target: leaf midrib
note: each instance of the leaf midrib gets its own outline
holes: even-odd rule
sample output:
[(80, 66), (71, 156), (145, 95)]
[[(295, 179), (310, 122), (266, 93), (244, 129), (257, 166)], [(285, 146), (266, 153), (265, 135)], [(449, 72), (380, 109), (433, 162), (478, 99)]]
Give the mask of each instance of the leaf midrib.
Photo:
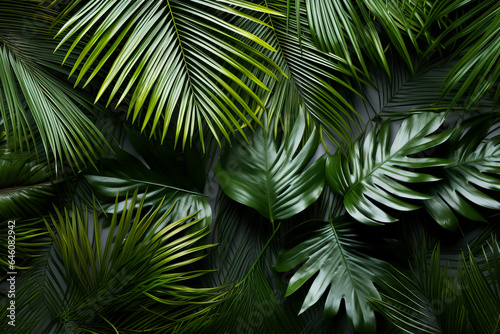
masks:
[(0, 195), (8, 194), (14, 192), (18, 192), (26, 189), (37, 188), (45, 186), (50, 186), (51, 184), (51, 182), (44, 182), (40, 183), (21, 186), (17, 186), (1, 189), (0, 190)]
[(330, 220), (329, 223), (335, 237), (337, 245), (341, 255), (347, 272), (352, 283), (353, 281), (354, 283), (354, 278), (352, 277), (351, 270), (349, 267), (348, 262), (344, 253), (342, 246), (341, 246), (339, 237), (333, 224)]

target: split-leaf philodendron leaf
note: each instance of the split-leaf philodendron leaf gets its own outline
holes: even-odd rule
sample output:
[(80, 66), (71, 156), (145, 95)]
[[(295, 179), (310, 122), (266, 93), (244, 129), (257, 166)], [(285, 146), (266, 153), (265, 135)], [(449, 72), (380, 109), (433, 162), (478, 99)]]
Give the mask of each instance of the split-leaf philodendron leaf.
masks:
[(327, 180), (332, 190), (344, 196), (344, 205), (349, 214), (361, 223), (374, 225), (398, 221), (375, 203), (378, 203), (399, 211), (411, 211), (420, 207), (404, 201), (400, 198), (408, 200), (428, 200), (430, 196), (411, 189), (402, 183), (416, 183), (436, 181), (440, 179), (431, 175), (407, 170), (412, 169), (442, 166), (452, 161), (447, 159), (426, 157), (420, 158), (410, 156), (424, 151), (442, 143), (452, 134), (448, 132), (433, 134), (441, 125), (446, 117), (442, 114), (429, 113), (415, 114), (404, 120), (399, 129), (391, 146), (389, 146), (391, 122), (387, 121), (380, 126), (374, 127), (362, 141), (357, 141), (349, 147), (347, 159), (340, 150), (335, 154), (327, 159), (326, 168), (326, 174)]
[(267, 130), (260, 127), (250, 136), (247, 144), (241, 137), (232, 148), (223, 152), (219, 164), (215, 166), (215, 171), (224, 192), (232, 199), (255, 209), (272, 222), (289, 218), (303, 210), (317, 200), (321, 193), (325, 183), (324, 168), (325, 158), (321, 157), (308, 168), (306, 166), (316, 152), (319, 142), (319, 135), (316, 130), (311, 135), (304, 146), (300, 148), (305, 128), (305, 120), (302, 113), (296, 121), (288, 139), (277, 146), (272, 129)]
[(366, 252), (359, 252), (360, 248), (367, 248), (364, 244), (356, 239), (353, 223), (343, 217), (339, 217), (330, 222), (318, 221), (310, 221), (302, 224), (296, 238), (292, 239), (287, 247), (279, 253), (275, 269), (280, 272), (292, 270), (297, 266), (301, 266), (291, 279), (286, 292), (287, 296), (295, 292), (314, 275), (318, 273), (313, 282), (305, 299), (299, 314), (303, 312), (316, 303), (331, 285), (324, 308), (324, 318), (331, 317), (338, 313), (342, 300), (344, 300), (348, 318), (353, 327), (360, 333), (375, 333), (376, 325), (375, 316), (370, 303), (370, 299), (381, 299), (379, 294), (373, 283), (375, 273), (382, 262), (369, 256)]

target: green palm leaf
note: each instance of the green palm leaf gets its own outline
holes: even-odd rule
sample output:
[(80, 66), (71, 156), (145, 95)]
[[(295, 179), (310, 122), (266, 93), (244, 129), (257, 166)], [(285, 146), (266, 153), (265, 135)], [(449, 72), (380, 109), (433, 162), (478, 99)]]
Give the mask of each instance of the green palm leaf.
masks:
[[(354, 78), (349, 67), (337, 55), (319, 50), (315, 47), (306, 16), (306, 8), (305, 4), (282, 0), (265, 1), (271, 9), (281, 12), (283, 16), (271, 16), (270, 21), (274, 29), (274, 37), (270, 37), (280, 50), (287, 70), (287, 74), (291, 80), (290, 84), (294, 86), (289, 91), (293, 98), (297, 97), (293, 90), (297, 89), (304, 104), (305, 110), (321, 123), (329, 137), (335, 142), (342, 140), (349, 141), (354, 127), (359, 116), (346, 97), (349, 94), (360, 94), (356, 89), (356, 85), (351, 82)], [(297, 13), (297, 20), (287, 20), (286, 15), (289, 10)], [(300, 31), (300, 34), (294, 34), (289, 31)], [(360, 83), (368, 83), (360, 78)], [(283, 97), (275, 96), (278, 100)], [(276, 87), (275, 92), (280, 91)]]
[[(84, 87), (100, 71), (105, 70), (107, 74), (97, 95), (98, 101), (110, 87), (108, 106), (115, 97), (120, 104), (130, 92), (131, 97), (127, 112), (133, 122), (141, 114), (142, 131), (150, 123), (152, 133), (158, 126), (161, 138), (165, 138), (170, 123), (176, 121), (175, 138), (180, 139), (184, 145), (189, 137), (198, 132), (202, 138), (205, 123), (218, 141), (218, 130), (228, 139), (234, 128), (242, 133), (242, 125), (251, 126), (249, 119), (259, 122), (254, 110), (249, 107), (246, 98), (264, 107), (262, 101), (240, 78), (248, 78), (267, 89), (257, 77), (246, 69), (247, 64), (255, 67), (269, 76), (277, 78), (267, 67), (277, 67), (267, 58), (261, 58), (255, 47), (259, 45), (275, 52), (273, 47), (249, 32), (218, 17), (217, 12), (229, 16), (240, 16), (260, 24), (265, 23), (236, 9), (247, 8), (258, 12), (275, 13), (267, 8), (244, 1), (184, 1), (172, 0), (164, 2), (103, 2), (95, 0), (88, 2), (67, 21), (57, 34), (64, 36), (59, 45), (63, 45), (76, 35), (64, 61), (74, 52), (73, 48), (80, 44), (86, 44), (73, 65), (71, 73), (78, 72), (75, 85), (86, 77)], [(87, 43), (82, 39), (90, 29), (96, 29)], [(109, 70), (105, 67), (106, 63), (111, 64)], [(69, 6), (79, 3), (74, 0)], [(237, 89), (232, 89), (231, 84), (235, 84)], [(65, 12), (61, 19), (70, 14)], [(226, 38), (234, 33), (234, 38)]]
[[(391, 75), (385, 54), (385, 46), (383, 46), (373, 18), (376, 17), (389, 38), (393, 47), (399, 52), (409, 68), (413, 68), (409, 52), (401, 31), (409, 32), (414, 40), (413, 33), (408, 18), (404, 12), (404, 5), (396, 4), (392, 1), (372, 1), (308, 0), (307, 5), (307, 17), (315, 44), (320, 49), (340, 56), (351, 68), (352, 75), (357, 76), (358, 71), (369, 77), (368, 68), (365, 59), (384, 68), (386, 73)], [(353, 65), (357, 64), (361, 71)]]
[(138, 190), (138, 200), (144, 199), (144, 207), (156, 208), (161, 202), (160, 215), (171, 209), (170, 214), (164, 219), (164, 224), (181, 219), (195, 212), (194, 219), (205, 218), (199, 225), (209, 226), (212, 218), (212, 210), (207, 200), (207, 196), (196, 191), (205, 187), (205, 172), (204, 163), (198, 150), (194, 148), (187, 148), (182, 155), (171, 147), (169, 143), (162, 145), (128, 128), (125, 128), (130, 142), (138, 156), (133, 155), (122, 148), (114, 148), (115, 155), (110, 158), (101, 160), (101, 170), (99, 174), (90, 173), (85, 175), (94, 192), (104, 198), (103, 205), (104, 211), (111, 214), (115, 210), (114, 199), (119, 195), (118, 212), (127, 206), (126, 193)]
[[(65, 73), (64, 69), (56, 65), (57, 56), (52, 54), (56, 45), (49, 36), (49, 23), (54, 21), (53, 13), (42, 8), (32, 1), (1, 1), (0, 10), (3, 14), (0, 20), (0, 111), (8, 137), (22, 147), (26, 146), (25, 139), (30, 137), (35, 142), (34, 127), (38, 130), (40, 140), (43, 145), (47, 160), (51, 160), (51, 155), (57, 163), (67, 162), (68, 166), (80, 168), (80, 164), (93, 163), (102, 152), (105, 145), (104, 137), (85, 113), (92, 113), (92, 107), (85, 94), (71, 88), (66, 81), (60, 79), (57, 73)], [(34, 23), (26, 23), (28, 16)]]
[(415, 183), (436, 181), (440, 179), (430, 175), (409, 171), (402, 168), (416, 168), (442, 166), (448, 164), (451, 160), (436, 158), (415, 158), (409, 156), (426, 150), (442, 143), (451, 135), (450, 131), (437, 134), (432, 134), (440, 127), (444, 120), (444, 114), (424, 113), (414, 115), (404, 120), (399, 129), (390, 148), (389, 146), (391, 121), (386, 121), (379, 127), (374, 127), (362, 142), (357, 141), (350, 147), (347, 158), (343, 156), (340, 150), (334, 155), (329, 157), (326, 164), (326, 174), (327, 180), (332, 190), (344, 196), (344, 204), (348, 213), (360, 222), (367, 224), (379, 224), (398, 221), (376, 205), (378, 203), (400, 211), (409, 211), (417, 209), (417, 206), (403, 201), (395, 196), (407, 199), (428, 199), (430, 196), (417, 192), (400, 183)]
[(300, 149), (300, 146), (305, 128), (304, 115), (300, 114), (287, 141), (283, 141), (278, 148), (271, 130), (267, 131), (260, 127), (251, 136), (247, 144), (242, 138), (230, 149), (226, 149), (222, 154), (219, 163), (214, 167), (217, 177), (224, 192), (232, 199), (255, 209), (272, 222), (284, 220), (302, 211), (319, 198), (324, 185), (324, 157), (320, 158), (307, 169), (306, 166), (316, 152), (319, 142), (319, 135), (316, 131), (308, 138), (304, 147)]
[(5, 154), (0, 153), (0, 222), (7, 219), (26, 218), (33, 217), (41, 214), (50, 205), (51, 201), (55, 199), (55, 192), (53, 180), (53, 175), (47, 164), (37, 164), (30, 155), (24, 154), (7, 153)]
[[(466, 99), (465, 105), (468, 109), (486, 95), (491, 94), (493, 98), (493, 105), (497, 105), (500, 99), (500, 91), (497, 86), (500, 78), (500, 66), (498, 66), (500, 58), (500, 37), (498, 33), (500, 26), (500, 4), (493, 0), (479, 2), (471, 8), (463, 8), (466, 12), (458, 16), (442, 33), (437, 39), (445, 41), (443, 45), (448, 48), (460, 43), (450, 57), (458, 58), (458, 62), (447, 76), (443, 85), (444, 95), (457, 87), (458, 91), (452, 101), (451, 106), (457, 103), (462, 99)], [(460, 2), (458, 9), (470, 1)]]
[(462, 287), (462, 299), (467, 311), (468, 317), (471, 323), (475, 333), (491, 333), (496, 334), (500, 333), (500, 246), (495, 235), (491, 242), (483, 246), (481, 254), (476, 257), (469, 250), (468, 259), (463, 257), (458, 273)]
[[(45, 255), (45, 263), (41, 263), (43, 271), (36, 267), (26, 279), (31, 285), (20, 284), (27, 293), (20, 292), (18, 301), (30, 306), (22, 308), (17, 315), (17, 322), (20, 326), (14, 329), (20, 333), (34, 332), (38, 333), (57, 332), (88, 333), (110, 333), (116, 330), (122, 333), (145, 331), (153, 333), (163, 333), (185, 321), (201, 316), (219, 298), (216, 289), (189, 287), (188, 280), (204, 275), (207, 271), (188, 267), (204, 257), (200, 252), (213, 246), (209, 244), (200, 245), (196, 243), (210, 233), (204, 228), (186, 234), (186, 229), (201, 223), (201, 218), (187, 223), (192, 215), (162, 227), (162, 222), (168, 214), (159, 215), (159, 205), (154, 211), (147, 214), (143, 214), (144, 200), (136, 208), (137, 190), (121, 213), (113, 213), (108, 233), (99, 222), (97, 211), (93, 209), (93, 219), (73, 205), (71, 210), (56, 210), (46, 223), (53, 242), (55, 252), (48, 251)], [(48, 318), (39, 319), (42, 315)]]
[(279, 253), (275, 268), (279, 272), (288, 271), (301, 266), (290, 280), (286, 294), (288, 296), (296, 291), (314, 275), (318, 273), (307, 294), (299, 314), (303, 312), (317, 302), (330, 286), (324, 309), (324, 317), (326, 318), (336, 315), (339, 311), (342, 300), (344, 300), (348, 318), (350, 323), (358, 333), (375, 333), (376, 324), (374, 311), (370, 305), (371, 299), (381, 299), (373, 283), (374, 276), (381, 262), (360, 251), (368, 246), (356, 239), (352, 223), (341, 217), (329, 222), (319, 221), (309, 221), (302, 224), (296, 233), (297, 237), (290, 241), (289, 245)]
[(443, 168), (443, 180), (431, 189), (431, 194), (435, 197), (424, 202), (425, 207), (431, 216), (442, 226), (455, 231), (458, 227), (458, 220), (453, 211), (469, 219), (479, 221), (486, 221), (484, 217), (477, 211), (471, 203), (481, 207), (496, 210), (500, 210), (500, 202), (491, 197), (482, 190), (500, 191), (500, 179), (491, 175), (500, 174), (500, 137), (496, 136), (490, 139), (484, 140), (490, 129), (490, 121), (484, 117), (478, 117), (458, 126), (455, 132), (443, 149), (443, 156), (455, 161)]
[[(31, 218), (29, 219), (16, 220), (12, 219), (3, 221), (0, 222), (0, 229), (6, 232), (0, 236), (0, 246), (2, 247), (0, 251), (0, 263), (8, 269), (9, 263), (9, 255), (12, 256), (9, 252), (8, 244), (9, 240), (15, 240), (15, 255), (13, 259), (15, 262), (15, 268), (23, 270), (28, 269), (30, 260), (40, 256), (40, 254), (51, 242), (50, 238), (44, 224), (43, 218)], [(15, 233), (15, 235), (9, 234), (10, 227)], [(14, 225), (8, 223), (13, 220)]]
[(414, 267), (408, 272), (404, 272), (394, 267), (377, 282), (381, 290), (382, 299), (373, 301), (377, 311), (379, 311), (404, 333), (426, 333), (430, 334), (453, 333), (471, 333), (466, 311), (460, 301), (460, 295), (461, 287), (452, 276), (450, 268), (441, 264), (440, 251), (439, 247), (435, 248), (429, 260), (426, 249), (420, 245), (421, 253), (413, 263)]

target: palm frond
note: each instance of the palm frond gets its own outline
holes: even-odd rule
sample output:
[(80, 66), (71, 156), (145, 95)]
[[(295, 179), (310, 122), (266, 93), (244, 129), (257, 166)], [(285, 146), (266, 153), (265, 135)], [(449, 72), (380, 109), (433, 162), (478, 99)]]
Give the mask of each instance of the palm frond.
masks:
[(54, 199), (56, 194), (53, 179), (53, 174), (47, 163), (43, 163), (39, 164), (35, 162), (33, 157), (28, 154), (12, 153), (0, 154), (0, 221), (11, 219), (30, 218), (41, 215)]
[[(500, 66), (498, 66), (500, 58), (500, 36), (498, 32), (500, 28), (500, 4), (493, 0), (477, 2), (464, 13), (456, 18), (442, 33), (438, 38), (444, 41), (444, 46), (449, 48), (458, 43), (458, 46), (451, 55), (452, 58), (458, 58), (458, 62), (446, 78), (443, 84), (443, 96), (458, 86), (458, 91), (451, 102), (451, 106), (455, 105), (462, 99), (466, 99), (465, 107), (470, 108), (486, 95), (493, 95), (493, 105), (497, 105), (500, 99), (500, 91), (497, 86), (500, 78)], [(467, 1), (460, 4), (459, 8), (468, 3)]]
[[(26, 145), (23, 138), (30, 138), (35, 141), (34, 126), (38, 131), (48, 161), (53, 159), (62, 165), (65, 161), (69, 166), (79, 169), (81, 164), (94, 163), (105, 145), (104, 137), (85, 113), (92, 113), (92, 106), (85, 94), (72, 89), (65, 81), (60, 79), (56, 72), (64, 73), (64, 70), (57, 66), (52, 54), (56, 45), (52, 40), (49, 33), (49, 23), (54, 20), (54, 13), (37, 6), (36, 2), (28, 1), (1, 1), (0, 11), (7, 14), (0, 17), (0, 63), (2, 68), (0, 72), (0, 111), (8, 137), (22, 147)], [(34, 20), (37, 25), (23, 24), (28, 16)]]
[(460, 301), (460, 286), (452, 276), (451, 270), (447, 267), (442, 267), (439, 247), (435, 248), (429, 261), (426, 248), (420, 246), (420, 254), (416, 254), (412, 269), (408, 273), (393, 267), (390, 272), (383, 276), (377, 282), (381, 290), (382, 300), (375, 300), (374, 304), (377, 310), (383, 314), (392, 323), (405, 333), (471, 333), (466, 311)]
[[(249, 118), (260, 124), (255, 114), (241, 96), (247, 97), (264, 107), (259, 97), (244, 84), (240, 77), (248, 77), (265, 89), (264, 84), (245, 68), (245, 64), (255, 65), (269, 76), (276, 78), (269, 68), (277, 67), (273, 62), (266, 62), (266, 66), (260, 65), (260, 55), (254, 46), (259, 45), (275, 52), (273, 47), (253, 34), (218, 17), (217, 12), (241, 17), (261, 24), (265, 23), (236, 9), (241, 6), (259, 12), (274, 13), (267, 8), (244, 1), (205, 1), (129, 2), (101, 2), (96, 0), (88, 2), (76, 12), (66, 11), (60, 19), (72, 15), (57, 34), (63, 36), (59, 46), (68, 42), (76, 35), (64, 61), (74, 52), (73, 48), (84, 42), (85, 47), (78, 55), (70, 74), (78, 73), (75, 86), (86, 77), (84, 87), (100, 71), (106, 70), (107, 74), (97, 95), (98, 101), (110, 87), (108, 105), (116, 98), (119, 105), (130, 92), (131, 97), (127, 112), (133, 122), (141, 115), (142, 130), (151, 122), (153, 133), (158, 126), (161, 139), (165, 138), (170, 123), (176, 121), (175, 138), (184, 144), (197, 131), (202, 139), (205, 124), (219, 142), (218, 129), (228, 141), (234, 129), (242, 133), (243, 125), (252, 127)], [(87, 44), (82, 38), (91, 28), (95, 30)], [(233, 32), (238, 36), (231, 39), (224, 38)], [(238, 90), (231, 89), (230, 83), (237, 84)], [(108, 62), (112, 64), (108, 71), (104, 66)], [(250, 39), (249, 43), (242, 42), (242, 38)], [(244, 46), (244, 52), (234, 46)], [(78, 2), (74, 1), (69, 4), (69, 8)]]
[(197, 189), (203, 189), (205, 184), (205, 172), (204, 163), (200, 153), (196, 148), (186, 148), (182, 155), (168, 144), (162, 145), (126, 127), (127, 137), (137, 156), (126, 151), (123, 147), (114, 149), (115, 153), (112, 157), (101, 160), (101, 173), (89, 173), (84, 176), (94, 192), (103, 198), (103, 207), (106, 213), (113, 213), (115, 206), (113, 202), (117, 195), (119, 196), (118, 208), (119, 212), (127, 206), (126, 193), (138, 190), (138, 199), (144, 199), (144, 205), (152, 210), (162, 203), (159, 211), (161, 215), (172, 208), (170, 214), (164, 219), (164, 224), (181, 219), (195, 212), (193, 219), (205, 218), (199, 225), (209, 226), (212, 218), (212, 211), (205, 195), (198, 192)]
[[(88, 212), (84, 212), (73, 205), (71, 209), (57, 210), (46, 223), (52, 238), (55, 252), (45, 253), (46, 261), (39, 274), (47, 278), (30, 277), (25, 278), (32, 284), (39, 283), (40, 287), (24, 284), (26, 291), (37, 290), (40, 295), (26, 295), (20, 298), (32, 298), (40, 304), (24, 308), (16, 315), (21, 328), (15, 328), (19, 333), (59, 331), (109, 333), (114, 328), (123, 334), (144, 330), (153, 333), (163, 333), (180, 322), (200, 316), (219, 298), (215, 288), (197, 288), (186, 285), (188, 280), (206, 274), (207, 270), (185, 269), (204, 257), (200, 252), (213, 246), (209, 244), (197, 245), (197, 241), (209, 234), (205, 227), (193, 233), (185, 233), (186, 229), (200, 223), (200, 219), (184, 224), (192, 215), (162, 227), (162, 222), (168, 214), (158, 215), (159, 206), (151, 213), (143, 214), (144, 199), (135, 210), (137, 197), (137, 190), (121, 214), (114, 212), (107, 234), (99, 221), (97, 211), (93, 209), (93, 219), (89, 219)], [(46, 309), (45, 316), (51, 315), (40, 323), (35, 322), (41, 315), (39, 309)]]
[(492, 333), (496, 334), (500, 332), (500, 246), (495, 236), (492, 241), (483, 247), (482, 253), (478, 256), (469, 251), (468, 260), (464, 257), (458, 272), (458, 276), (461, 284), (461, 294), (464, 305), (467, 310), (468, 318), (475, 333)]
[[(304, 104), (305, 110), (317, 120), (326, 131), (327, 135), (336, 143), (343, 140), (350, 141), (353, 127), (357, 126), (359, 116), (346, 97), (350, 94), (362, 95), (356, 90), (356, 85), (352, 83), (354, 79), (347, 64), (337, 55), (319, 50), (314, 45), (307, 20), (305, 4), (292, 2), (284, 0), (265, 1), (270, 8), (279, 12), (284, 16), (270, 16), (270, 22), (274, 30), (274, 36), (269, 37), (281, 52), (286, 67), (285, 72), (291, 80), (290, 84), (296, 86), (290, 88), (290, 92), (297, 90)], [(297, 12), (297, 20), (287, 20), (286, 15), (288, 11)], [(289, 32), (298, 30), (302, 31), (300, 35)], [(360, 83), (367, 84), (365, 80), (360, 79)], [(274, 98), (281, 99), (280, 95)], [(290, 4), (290, 10), (286, 10)]]
[(277, 271), (282, 272), (291, 270), (298, 266), (302, 266), (293, 275), (289, 282), (286, 294), (288, 296), (296, 291), (314, 275), (318, 273), (313, 282), (298, 314), (300, 314), (316, 303), (331, 285), (324, 307), (324, 318), (335, 316), (339, 311), (343, 299), (349, 322), (358, 333), (375, 333), (376, 325), (375, 315), (370, 305), (371, 299), (380, 299), (379, 294), (373, 283), (374, 275), (381, 266), (382, 262), (367, 255), (363, 250), (369, 247), (356, 239), (352, 224), (343, 217), (339, 217), (328, 222), (320, 221), (308, 221), (299, 226), (295, 232), (296, 237), (291, 240), (284, 250), (280, 251), (275, 267)]

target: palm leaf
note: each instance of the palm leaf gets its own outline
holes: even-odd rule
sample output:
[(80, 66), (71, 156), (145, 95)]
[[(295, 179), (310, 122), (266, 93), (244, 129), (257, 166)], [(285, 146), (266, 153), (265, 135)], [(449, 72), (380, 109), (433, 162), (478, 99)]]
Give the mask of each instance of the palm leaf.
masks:
[[(457, 103), (462, 99), (466, 98), (465, 107), (469, 108), (478, 102), (484, 96), (489, 94), (493, 95), (493, 105), (497, 105), (500, 98), (500, 91), (497, 86), (500, 78), (500, 69), (498, 65), (500, 58), (498, 51), (500, 44), (500, 38), (498, 32), (500, 28), (500, 5), (497, 1), (489, 0), (480, 2), (469, 8), (446, 28), (438, 38), (443, 41), (445, 48), (460, 43), (451, 55), (452, 58), (458, 58), (458, 62), (447, 76), (443, 85), (444, 95), (457, 86), (458, 91), (452, 101), (451, 106)], [(468, 3), (467, 1), (460, 4), (459, 8)]]
[(475, 333), (491, 333), (496, 334), (500, 332), (500, 246), (496, 237), (493, 237), (492, 241), (483, 247), (482, 252), (479, 257), (475, 257), (469, 250), (468, 260), (464, 257), (458, 272), (462, 286), (461, 295), (470, 321)]
[(279, 272), (288, 271), (301, 266), (290, 280), (286, 294), (288, 296), (296, 291), (314, 275), (318, 273), (305, 299), (299, 314), (303, 312), (317, 302), (331, 284), (324, 308), (324, 317), (328, 318), (336, 315), (339, 311), (342, 300), (344, 300), (347, 314), (350, 324), (358, 333), (375, 333), (376, 324), (374, 311), (370, 305), (371, 299), (380, 299), (379, 294), (373, 283), (374, 276), (382, 262), (364, 254), (361, 250), (368, 247), (356, 239), (352, 223), (341, 217), (328, 222), (320, 221), (309, 221), (302, 224), (295, 232), (297, 236), (279, 253), (275, 268)]
[(127, 139), (132, 145), (135, 155), (128, 152), (123, 148), (114, 148), (115, 155), (101, 161), (101, 173), (97, 174), (91, 173), (86, 174), (85, 177), (94, 192), (102, 197), (104, 212), (113, 213), (115, 209), (114, 200), (119, 195), (118, 212), (127, 206), (126, 193), (138, 190), (138, 200), (144, 199), (144, 207), (155, 208), (162, 203), (158, 213), (162, 214), (171, 209), (170, 214), (164, 219), (164, 224), (179, 220), (195, 212), (193, 219), (205, 218), (198, 226), (209, 226), (212, 218), (212, 210), (207, 200), (207, 196), (198, 192), (197, 189), (203, 189), (205, 185), (205, 168), (200, 152), (195, 148), (187, 148), (182, 155), (168, 144), (161, 145), (126, 127)]
[[(254, 223), (264, 218), (250, 208), (234, 202), (221, 192), (217, 198), (217, 215), (214, 222), (214, 230), (212, 234), (218, 244), (207, 258), (206, 267), (219, 269), (202, 277), (204, 285), (217, 286), (229, 286), (223, 302), (210, 312), (211, 316), (206, 325), (195, 332), (199, 333), (218, 333), (231, 332), (238, 328), (248, 332), (269, 333), (277, 333), (285, 331), (293, 333), (350, 333), (350, 327), (344, 314), (327, 321), (321, 321), (322, 306), (314, 305), (299, 317), (296, 316), (305, 293), (301, 291), (285, 299), (286, 283), (291, 273), (278, 274), (272, 267), (279, 249), (280, 239), (276, 237), (269, 242), (261, 257), (260, 253), (264, 247), (270, 232), (270, 225)], [(280, 230), (283, 234), (289, 224), (285, 224)], [(188, 328), (187, 333), (193, 333)], [(255, 266), (255, 259), (259, 259)]]
[(400, 211), (407, 211), (416, 210), (418, 206), (402, 201), (396, 196), (406, 199), (428, 199), (430, 196), (417, 192), (400, 183), (411, 183), (430, 182), (440, 180), (432, 175), (409, 171), (402, 168), (417, 168), (441, 166), (448, 164), (451, 160), (436, 158), (415, 158), (409, 156), (426, 150), (442, 143), (451, 135), (450, 131), (437, 134), (432, 134), (440, 127), (444, 120), (444, 114), (424, 113), (414, 115), (404, 120), (399, 129), (390, 148), (389, 147), (391, 121), (386, 121), (379, 127), (374, 127), (362, 142), (358, 141), (351, 145), (347, 158), (339, 151), (334, 155), (329, 157), (326, 164), (326, 174), (327, 180), (332, 190), (344, 196), (344, 204), (349, 214), (360, 222), (374, 225), (398, 221), (374, 203), (378, 203)]
[(47, 164), (37, 164), (29, 154), (22, 154), (8, 153), (4, 154), (0, 153), (0, 221), (9, 219), (28, 218), (40, 215), (55, 198), (55, 192), (53, 180), (53, 175)]
[(451, 275), (451, 270), (446, 266), (442, 267), (439, 247), (435, 248), (429, 261), (427, 257), (427, 249), (420, 244), (420, 250), (409, 273), (393, 267), (390, 272), (377, 281), (382, 292), (382, 300), (374, 300), (375, 308), (386, 317), (404, 333), (470, 333), (470, 329), (467, 314), (460, 300), (460, 287)]
[(500, 191), (500, 179), (488, 174), (500, 174), (500, 136), (484, 140), (490, 129), (490, 121), (482, 116), (460, 124), (454, 134), (443, 148), (443, 156), (455, 161), (443, 168), (443, 180), (431, 188), (432, 199), (424, 201), (424, 206), (432, 217), (442, 226), (448, 229), (454, 230), (458, 228), (458, 220), (453, 211), (471, 220), (486, 221), (484, 217), (477, 211), (471, 203), (481, 207), (496, 210), (500, 210), (500, 202), (486, 194), (482, 188), (493, 191)]
[[(254, 46), (260, 45), (275, 52), (273, 47), (253, 34), (218, 17), (217, 13), (244, 17), (248, 20), (265, 24), (254, 17), (243, 13), (235, 8), (249, 8), (254, 11), (272, 13), (270, 9), (244, 1), (182, 1), (172, 0), (165, 2), (101, 2), (96, 0), (88, 2), (76, 12), (68, 9), (60, 19), (74, 13), (56, 35), (64, 36), (59, 45), (67, 43), (72, 36), (76, 36), (64, 60), (74, 52), (73, 47), (85, 42), (82, 38), (93, 27), (96, 31), (75, 60), (71, 73), (78, 72), (75, 85), (86, 77), (85, 87), (99, 71), (105, 70), (107, 74), (97, 95), (98, 101), (107, 89), (111, 88), (107, 104), (117, 97), (119, 105), (130, 92), (131, 98), (127, 112), (134, 122), (140, 114), (143, 131), (148, 123), (152, 124), (152, 132), (158, 127), (161, 138), (165, 138), (170, 123), (176, 120), (175, 138), (185, 144), (188, 137), (198, 132), (203, 139), (204, 123), (219, 142), (218, 129), (228, 141), (233, 128), (241, 132), (243, 124), (250, 126), (249, 118), (260, 124), (254, 112), (241, 96), (246, 97), (264, 107), (259, 97), (244, 84), (240, 77), (247, 77), (265, 88), (264, 84), (245, 68), (245, 64), (254, 65), (269, 76), (276, 78), (269, 68), (276, 67), (274, 63), (267, 61), (265, 66), (260, 64), (261, 58)], [(225, 38), (233, 32), (238, 36), (231, 39)], [(108, 61), (112, 64), (108, 71), (104, 66)], [(236, 83), (237, 91), (231, 88), (230, 83)], [(79, 1), (74, 1), (68, 5), (70, 9)], [(249, 39), (249, 43), (242, 42), (243, 37)], [(234, 46), (243, 46), (245, 51), (240, 50)]]
[[(0, 228), (7, 233), (0, 235), (0, 245), (2, 248), (0, 251), (0, 261), (7, 269), (10, 264), (9, 260), (15, 260), (15, 268), (24, 270), (29, 268), (30, 264), (29, 261), (34, 258), (39, 257), (44, 248), (51, 243), (48, 233), (43, 221), (43, 218), (30, 218), (32, 219), (14, 220), (7, 220), (0, 222)], [(13, 259), (9, 257), (8, 246), (9, 240), (15, 240), (15, 255)], [(9, 235), (9, 231), (11, 228), (15, 232)], [(15, 224), (10, 223), (11, 221)]]
[(219, 164), (215, 166), (216, 175), (224, 192), (231, 198), (238, 202), (254, 208), (261, 214), (272, 222), (286, 219), (303, 210), (317, 200), (320, 195), (324, 185), (324, 158), (320, 158), (308, 168), (305, 167), (315, 153), (319, 143), (319, 136), (316, 131), (309, 137), (303, 148), (299, 149), (305, 127), (303, 114), (300, 114), (287, 141), (283, 141), (278, 148), (272, 132), (259, 128), (249, 139), (248, 145), (242, 138), (231, 149), (227, 149), (222, 153)]
[[(49, 36), (49, 26), (46, 22), (53, 22), (55, 14), (40, 7), (33, 1), (3, 1), (0, 5), (0, 12), (5, 13), (0, 20), (0, 63), (2, 68), (0, 72), (0, 113), (5, 123), (5, 129), (10, 140), (17, 142), (18, 146), (25, 147), (25, 139), (30, 137), (34, 142), (34, 126), (38, 131), (48, 161), (53, 156), (54, 160), (62, 164), (65, 160), (69, 166), (80, 168), (80, 164), (93, 163), (105, 147), (103, 135), (85, 114), (92, 112), (91, 104), (83, 93), (72, 89), (67, 83), (59, 78), (57, 73), (64, 73), (64, 69), (55, 65), (53, 52), (56, 45)], [(24, 24), (26, 17), (32, 18), (39, 25)]]
[[(208, 234), (206, 228), (198, 229), (195, 233), (185, 234), (186, 229), (200, 223), (200, 219), (184, 224), (192, 215), (161, 228), (161, 223), (169, 213), (159, 216), (159, 206), (151, 213), (143, 214), (144, 201), (135, 209), (137, 190), (121, 214), (114, 212), (108, 234), (99, 222), (97, 211), (93, 209), (93, 219), (73, 205), (70, 211), (56, 209), (47, 224), (56, 253), (47, 253), (45, 265), (39, 275), (48, 276), (39, 287), (25, 286), (27, 293), (36, 289), (40, 293), (19, 298), (33, 298), (38, 304), (30, 303), (30, 308), (24, 308), (16, 315), (21, 328), (15, 328), (20, 334), (32, 331), (39, 333), (72, 331), (76, 332), (111, 333), (115, 327), (119, 332), (128, 333), (144, 330), (157, 333), (166, 331), (180, 322), (200, 316), (219, 298), (214, 289), (197, 288), (186, 285), (188, 280), (206, 274), (206, 270), (188, 269), (190, 265), (205, 257), (199, 252), (213, 246), (209, 244), (195, 245)], [(48, 309), (50, 316), (39, 323), (34, 322), (39, 316), (39, 309)], [(31, 285), (41, 281), (36, 276), (27, 278)]]

